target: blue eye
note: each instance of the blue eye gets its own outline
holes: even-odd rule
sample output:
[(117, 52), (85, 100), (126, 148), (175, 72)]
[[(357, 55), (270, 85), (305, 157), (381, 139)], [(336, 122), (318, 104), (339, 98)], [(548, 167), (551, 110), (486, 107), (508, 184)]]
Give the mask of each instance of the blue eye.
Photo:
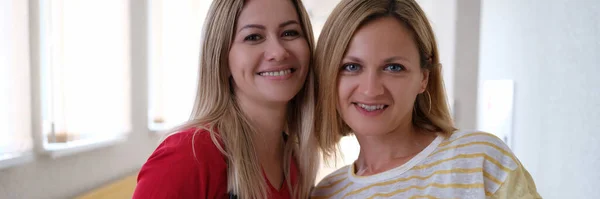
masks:
[(399, 64), (389, 64), (391, 65), (387, 65), (384, 70), (390, 71), (393, 72), (399, 72), (405, 70), (405, 67)]
[(350, 72), (354, 72), (360, 70), (360, 66), (357, 64), (349, 63), (351, 64), (344, 64), (342, 68), (345, 71)]

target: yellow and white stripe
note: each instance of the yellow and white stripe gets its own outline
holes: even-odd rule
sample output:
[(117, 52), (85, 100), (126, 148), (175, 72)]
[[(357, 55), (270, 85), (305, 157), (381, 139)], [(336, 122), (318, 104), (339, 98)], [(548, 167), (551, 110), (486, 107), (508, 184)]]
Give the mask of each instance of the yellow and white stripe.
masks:
[(430, 145), (408, 162), (396, 168), (372, 176), (355, 176), (353, 165), (346, 166), (332, 173), (323, 179), (312, 193), (312, 199), (331, 198), (473, 198), (491, 198), (506, 182), (510, 174), (516, 170), (524, 170), (520, 163), (507, 146), (498, 138), (492, 134), (480, 132), (455, 132), (449, 138), (438, 137)]

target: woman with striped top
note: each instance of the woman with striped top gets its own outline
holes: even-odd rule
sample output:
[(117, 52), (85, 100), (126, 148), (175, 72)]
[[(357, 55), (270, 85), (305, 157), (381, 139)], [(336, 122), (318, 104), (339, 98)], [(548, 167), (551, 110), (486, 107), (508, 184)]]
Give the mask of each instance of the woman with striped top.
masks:
[(318, 77), (318, 95), (319, 105), (317, 111), (322, 119), (318, 121), (318, 138), (326, 157), (335, 157), (335, 150), (340, 137), (352, 134), (356, 136), (361, 147), (359, 156), (355, 162), (332, 173), (321, 181), (312, 193), (312, 198), (511, 198), (541, 198), (530, 175), (511, 151), (500, 139), (488, 133), (478, 132), (457, 131), (450, 116), (445, 93), (436, 42), (430, 25), (424, 13), (414, 0), (342, 0), (329, 17), (319, 37), (316, 52), (316, 73)]

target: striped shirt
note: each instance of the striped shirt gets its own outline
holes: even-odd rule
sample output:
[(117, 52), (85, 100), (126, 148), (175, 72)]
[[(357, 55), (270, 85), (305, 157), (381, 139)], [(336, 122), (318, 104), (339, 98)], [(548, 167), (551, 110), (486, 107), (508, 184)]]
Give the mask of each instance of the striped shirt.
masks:
[(312, 199), (333, 198), (428, 198), (541, 198), (537, 192), (533, 181), (531, 177), (505, 143), (492, 134), (479, 132), (456, 132), (447, 138), (439, 136), (427, 147), (408, 162), (400, 166), (378, 174), (367, 176), (358, 176), (354, 174), (354, 165), (345, 166), (330, 174), (321, 181), (312, 193)]

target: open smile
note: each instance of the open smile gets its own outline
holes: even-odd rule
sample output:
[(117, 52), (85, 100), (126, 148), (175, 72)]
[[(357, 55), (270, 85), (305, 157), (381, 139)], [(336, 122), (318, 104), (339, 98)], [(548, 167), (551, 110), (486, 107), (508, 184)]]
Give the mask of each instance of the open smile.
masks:
[(376, 116), (384, 112), (389, 106), (390, 105), (385, 104), (368, 104), (356, 102), (353, 102), (354, 107), (362, 114), (366, 116)]
[(267, 71), (256, 73), (261, 76), (276, 77), (281, 76), (285, 76), (289, 74), (293, 73), (297, 70), (293, 68), (287, 68), (289, 69), (285, 69), (276, 71)]

